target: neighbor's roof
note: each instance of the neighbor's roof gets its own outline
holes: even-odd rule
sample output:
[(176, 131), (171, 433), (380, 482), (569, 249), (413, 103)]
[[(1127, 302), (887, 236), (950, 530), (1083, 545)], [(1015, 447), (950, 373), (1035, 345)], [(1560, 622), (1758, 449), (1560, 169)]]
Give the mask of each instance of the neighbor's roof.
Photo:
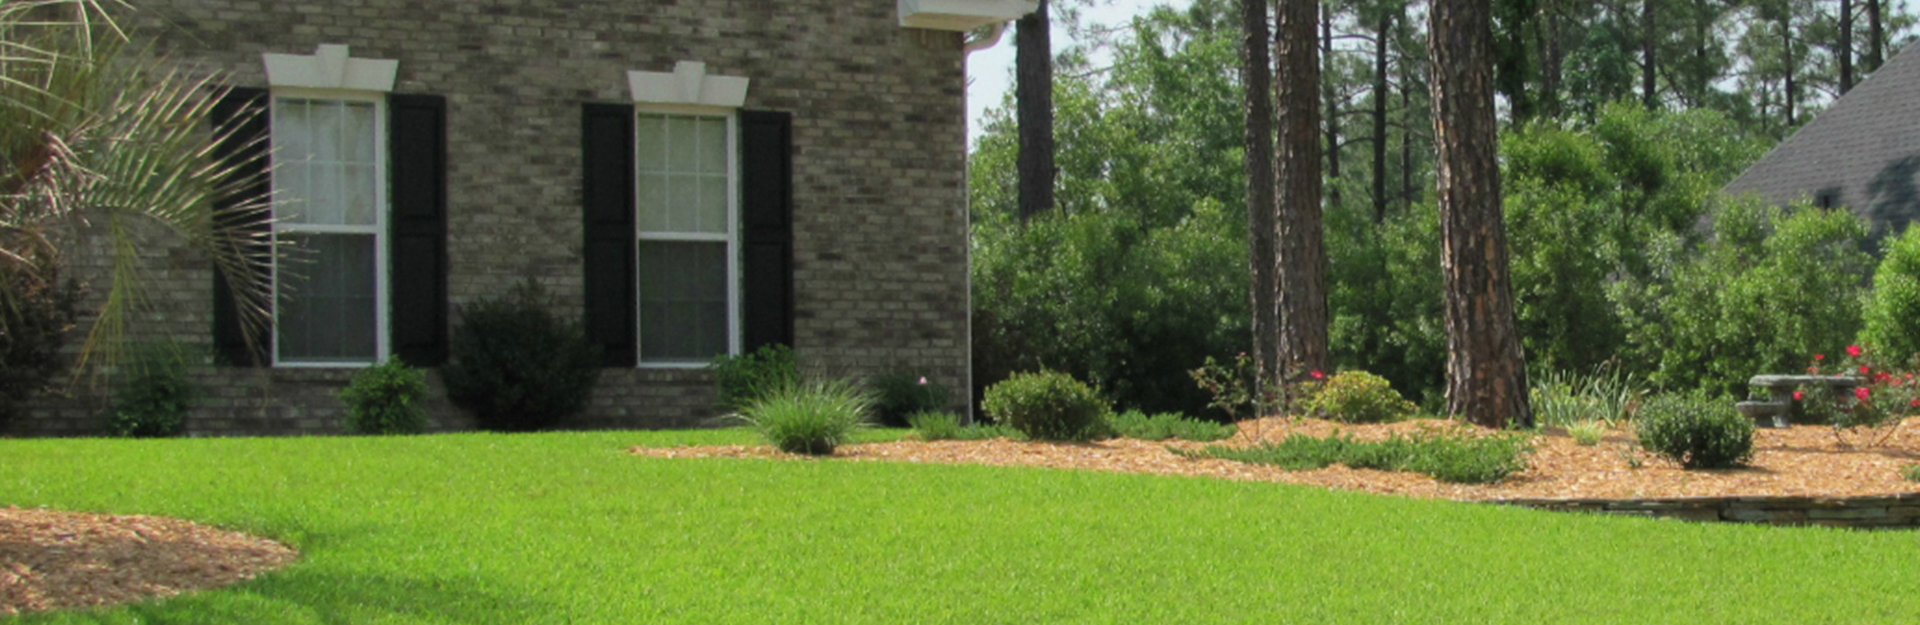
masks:
[(1873, 221), (1875, 233), (1902, 230), (1905, 224), (1920, 217), (1920, 153), (1920, 52), (1913, 51), (1920, 46), (1909, 46), (1731, 182), (1725, 190), (1733, 194), (1756, 193), (1770, 202), (1782, 204), (1803, 198), (1820, 205), (1824, 195), (1832, 206), (1844, 206)]

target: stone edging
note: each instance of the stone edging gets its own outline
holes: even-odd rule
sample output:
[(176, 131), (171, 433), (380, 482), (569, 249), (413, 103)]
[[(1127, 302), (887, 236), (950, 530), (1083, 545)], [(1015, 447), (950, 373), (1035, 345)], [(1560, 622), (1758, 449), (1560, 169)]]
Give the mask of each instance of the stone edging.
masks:
[(1646, 499), (1527, 499), (1523, 498), (1494, 500), (1490, 503), (1554, 511), (1585, 512), (1703, 521), (1787, 525), (1814, 525), (1836, 527), (1877, 529), (1920, 529), (1920, 491), (1901, 494), (1852, 497), (1784, 497), (1760, 496), (1650, 498)]

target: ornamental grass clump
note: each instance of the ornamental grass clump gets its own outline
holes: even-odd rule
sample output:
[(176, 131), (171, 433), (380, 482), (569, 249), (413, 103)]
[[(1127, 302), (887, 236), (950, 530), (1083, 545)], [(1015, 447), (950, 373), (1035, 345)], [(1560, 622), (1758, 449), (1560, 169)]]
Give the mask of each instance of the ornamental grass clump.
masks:
[(1706, 469), (1735, 467), (1751, 457), (1754, 429), (1752, 421), (1733, 409), (1728, 402), (1718, 401), (1699, 394), (1667, 394), (1654, 396), (1642, 407), (1636, 422), (1636, 432), (1641, 446), (1649, 451), (1671, 459), (1687, 469)]
[(1582, 421), (1568, 426), (1567, 430), (1570, 437), (1580, 446), (1596, 446), (1602, 439), (1606, 430), (1602, 421)]
[(1037, 372), (1015, 374), (985, 390), (982, 407), (995, 422), (1010, 426), (1034, 440), (1091, 440), (1107, 432), (1108, 428), (1104, 421), (1110, 408), (1106, 400), (1096, 391), (1068, 374), (1045, 370)]
[(836, 447), (849, 441), (854, 432), (868, 423), (874, 398), (872, 393), (858, 384), (844, 379), (830, 379), (822, 381), (793, 384), (767, 393), (739, 409), (739, 418), (752, 426), (766, 442), (785, 452), (812, 455), (830, 455)]

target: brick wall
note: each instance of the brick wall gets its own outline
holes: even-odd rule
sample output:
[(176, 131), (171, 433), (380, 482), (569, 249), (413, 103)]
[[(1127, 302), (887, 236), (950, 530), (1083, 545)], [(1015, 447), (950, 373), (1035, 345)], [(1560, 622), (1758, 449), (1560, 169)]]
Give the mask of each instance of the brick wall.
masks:
[[(224, 72), (236, 86), (266, 87), (260, 53), (311, 54), (320, 43), (348, 44), (354, 57), (398, 59), (396, 92), (440, 94), (448, 99), (448, 287), (456, 326), (460, 304), (496, 293), (524, 276), (542, 281), (572, 316), (581, 314), (580, 103), (629, 101), (627, 70), (670, 71), (678, 60), (705, 61), (710, 73), (751, 78), (745, 108), (793, 112), (795, 345), (807, 367), (855, 376), (896, 369), (927, 375), (964, 398), (967, 381), (967, 249), (964, 189), (964, 65), (960, 34), (900, 28), (894, 0), (598, 0), (565, 2), (434, 0), (144, 0), (131, 24), (172, 58), (201, 70)], [(302, 369), (259, 370), (202, 367), (195, 374), (211, 394), (189, 423), (198, 434), (337, 432), (342, 408), (334, 397), (350, 371)], [(607, 369), (579, 427), (671, 427), (697, 424), (710, 417), (710, 379), (698, 370)], [(211, 277), (205, 261), (163, 242), (151, 250), (166, 272), (152, 312), (135, 322), (145, 332), (164, 330), (201, 347), (210, 343)], [(11, 433), (78, 435), (96, 430), (105, 402), (101, 392), (82, 386), (66, 398), (46, 396)], [(98, 278), (105, 261), (83, 244), (71, 258), (82, 276)], [(445, 430), (470, 424), (436, 395), (434, 421)]]

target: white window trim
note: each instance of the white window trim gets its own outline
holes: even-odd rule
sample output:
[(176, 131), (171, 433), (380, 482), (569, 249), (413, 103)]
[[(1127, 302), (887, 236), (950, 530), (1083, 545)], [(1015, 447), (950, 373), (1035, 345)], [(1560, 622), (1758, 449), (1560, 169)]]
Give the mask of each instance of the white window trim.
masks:
[[(725, 234), (699, 233), (647, 233), (640, 230), (640, 220), (637, 214), (635, 220), (634, 245), (643, 240), (658, 241), (725, 241), (727, 245), (727, 276), (728, 356), (739, 355), (741, 348), (741, 308), (742, 300), (740, 268), (741, 263), (740, 216), (739, 126), (737, 109), (706, 106), (644, 105), (635, 106), (634, 116), (637, 123), (639, 115), (690, 115), (725, 118), (727, 132), (726, 141), (727, 163), (727, 224)], [(642, 303), (640, 283), (641, 269), (634, 273), (636, 367), (641, 369), (684, 370), (700, 369), (708, 366), (708, 362), (648, 362), (642, 340), (644, 319), (639, 313)], [(634, 156), (636, 168), (633, 173), (634, 197), (638, 198), (639, 177), (637, 166), (640, 148), (635, 127)]]
[[(383, 362), (390, 357), (390, 277), (388, 220), (390, 211), (388, 182), (389, 168), (387, 137), (388, 112), (385, 93), (360, 90), (293, 88), (274, 87), (269, 94), (269, 112), (275, 118), (269, 121), (269, 138), (281, 108), (271, 104), (281, 98), (367, 102), (375, 105), (374, 124), (375, 200), (375, 223), (371, 226), (317, 225), (288, 224), (274, 218), (270, 226), (276, 246), (281, 232), (341, 233), (364, 234), (371, 231), (375, 238), (375, 318), (376, 348), (375, 359), (367, 362), (347, 361), (311, 361), (283, 360), (280, 355), (281, 343), (278, 336), (280, 289), (280, 254), (272, 255), (270, 314), (272, 338), (272, 366), (279, 368), (359, 368)], [(279, 171), (280, 154), (272, 151), (270, 173)], [(276, 213), (281, 203), (277, 197), (273, 202)], [(275, 194), (279, 193), (277, 183), (271, 186)]]

